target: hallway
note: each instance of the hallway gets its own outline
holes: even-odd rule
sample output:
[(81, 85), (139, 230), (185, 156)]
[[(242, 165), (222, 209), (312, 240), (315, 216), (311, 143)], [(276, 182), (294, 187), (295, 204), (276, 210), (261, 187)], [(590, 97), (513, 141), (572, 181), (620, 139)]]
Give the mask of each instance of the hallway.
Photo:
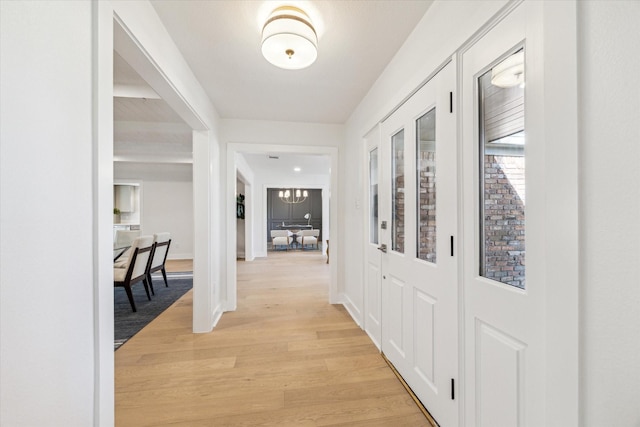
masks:
[(366, 334), (355, 324), (342, 306), (328, 304), (329, 265), (325, 263), (326, 258), (316, 251), (269, 252), (269, 257), (249, 262), (238, 262), (238, 310), (224, 315), (212, 333), (195, 335), (191, 333), (192, 299), (191, 291), (115, 353), (116, 426), (252, 426), (256, 425), (327, 426), (396, 426), (400, 425), (425, 426), (431, 425), (396, 378)]

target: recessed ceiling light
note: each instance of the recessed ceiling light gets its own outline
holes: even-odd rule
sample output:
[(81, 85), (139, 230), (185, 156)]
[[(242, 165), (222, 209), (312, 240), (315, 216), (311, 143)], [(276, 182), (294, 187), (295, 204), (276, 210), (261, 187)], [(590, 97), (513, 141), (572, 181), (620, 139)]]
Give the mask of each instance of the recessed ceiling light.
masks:
[(300, 172), (301, 170), (301, 168), (299, 167), (294, 167), (294, 171), (296, 172)]

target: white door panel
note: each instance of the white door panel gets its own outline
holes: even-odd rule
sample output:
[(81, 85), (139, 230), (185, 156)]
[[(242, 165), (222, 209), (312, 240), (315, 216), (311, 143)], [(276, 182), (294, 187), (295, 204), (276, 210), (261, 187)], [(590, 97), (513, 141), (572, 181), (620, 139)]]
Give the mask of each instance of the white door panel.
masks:
[[(388, 284), (389, 282), (387, 299), (385, 299), (388, 316), (388, 324), (385, 319), (386, 332), (388, 330), (388, 337), (387, 341), (392, 347), (388, 349), (388, 353), (396, 360), (404, 360), (406, 357), (406, 345), (408, 340), (404, 337), (409, 333), (405, 327), (405, 318), (404, 314), (407, 310), (405, 302), (405, 293), (407, 288), (402, 280), (390, 274)], [(396, 353), (399, 359), (395, 357)], [(385, 347), (383, 344), (383, 352)]]
[(423, 383), (431, 387), (433, 392), (437, 392), (437, 388), (434, 382), (435, 363), (434, 354), (435, 349), (434, 336), (436, 299), (429, 295), (414, 288), (414, 295), (413, 299), (414, 307), (414, 322), (413, 329), (415, 336), (414, 357), (416, 374), (420, 376)]
[(514, 426), (523, 425), (523, 414), (522, 410), (524, 390), (523, 377), (525, 344), (507, 335), (486, 323), (476, 320), (475, 336), (476, 342), (476, 355), (477, 377), (476, 392), (478, 402), (476, 415), (479, 425), (492, 426)]
[(369, 333), (377, 337), (378, 346), (380, 341), (380, 330), (381, 326), (380, 307), (380, 291), (381, 274), (379, 262), (380, 254), (377, 250), (373, 255), (377, 262), (368, 262), (367, 281), (367, 287), (368, 291), (367, 296), (365, 328)]
[(458, 378), (458, 290), (456, 257), (451, 254), (451, 238), (457, 234), (456, 132), (455, 116), (450, 105), (450, 98), (455, 86), (455, 64), (449, 63), (384, 122), (381, 131), (381, 156), (380, 219), (387, 222), (387, 227), (380, 230), (380, 242), (387, 245), (388, 250), (382, 256), (382, 350), (441, 426), (458, 425), (458, 403), (451, 398), (451, 380)]

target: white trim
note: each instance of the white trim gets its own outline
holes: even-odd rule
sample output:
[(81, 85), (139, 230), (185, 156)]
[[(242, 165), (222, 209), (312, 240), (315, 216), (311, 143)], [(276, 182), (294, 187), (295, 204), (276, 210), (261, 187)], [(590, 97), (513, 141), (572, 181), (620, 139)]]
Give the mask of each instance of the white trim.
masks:
[(357, 307), (349, 297), (349, 296), (343, 293), (341, 296), (342, 303), (345, 308), (358, 326), (362, 329), (364, 329), (364, 325), (362, 324), (363, 314)]
[(168, 260), (189, 260), (189, 259), (193, 260), (193, 253), (175, 253), (171, 252), (167, 257)]
[(110, 2), (93, 2), (92, 6), (93, 34), (92, 58), (93, 62), (93, 109), (92, 116), (93, 148), (92, 187), (94, 212), (93, 216), (94, 314), (94, 392), (93, 423), (97, 426), (110, 426), (115, 424), (114, 404), (115, 398), (113, 339), (114, 329), (113, 274), (113, 217), (111, 213), (113, 209), (113, 43), (113, 9)]
[(225, 274), (217, 268), (216, 247), (212, 240), (215, 221), (216, 191), (216, 180), (212, 179), (214, 171), (212, 166), (217, 164), (217, 142), (214, 130), (219, 120), (217, 113), (160, 20), (151, 4), (147, 2), (114, 2), (113, 6), (114, 34), (114, 48), (183, 119), (193, 131), (194, 151), (200, 150), (200, 156), (194, 156), (193, 166), (194, 206), (194, 235), (206, 236), (202, 243), (194, 239), (194, 332), (209, 332), (212, 327), (214, 312), (212, 305), (219, 296), (219, 275)]

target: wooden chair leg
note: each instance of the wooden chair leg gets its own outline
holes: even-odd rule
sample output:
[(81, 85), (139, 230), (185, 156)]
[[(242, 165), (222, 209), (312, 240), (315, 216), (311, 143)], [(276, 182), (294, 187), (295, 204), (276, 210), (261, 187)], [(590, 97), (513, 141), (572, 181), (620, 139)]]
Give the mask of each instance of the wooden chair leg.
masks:
[(137, 311), (133, 297), (132, 292), (130, 285), (131, 284), (126, 284), (124, 287), (129, 300), (130, 304), (132, 308), (133, 312), (137, 312)]
[(151, 273), (147, 274), (147, 279), (151, 292), (151, 294), (155, 296), (155, 294), (152, 281), (151, 274), (149, 274)]
[(161, 270), (164, 280), (166, 288), (167, 286), (168, 288), (168, 284), (167, 277), (165, 267), (163, 266)]
[(151, 297), (150, 295), (149, 288), (146, 277), (142, 280), (149, 302), (150, 300), (151, 302)]

